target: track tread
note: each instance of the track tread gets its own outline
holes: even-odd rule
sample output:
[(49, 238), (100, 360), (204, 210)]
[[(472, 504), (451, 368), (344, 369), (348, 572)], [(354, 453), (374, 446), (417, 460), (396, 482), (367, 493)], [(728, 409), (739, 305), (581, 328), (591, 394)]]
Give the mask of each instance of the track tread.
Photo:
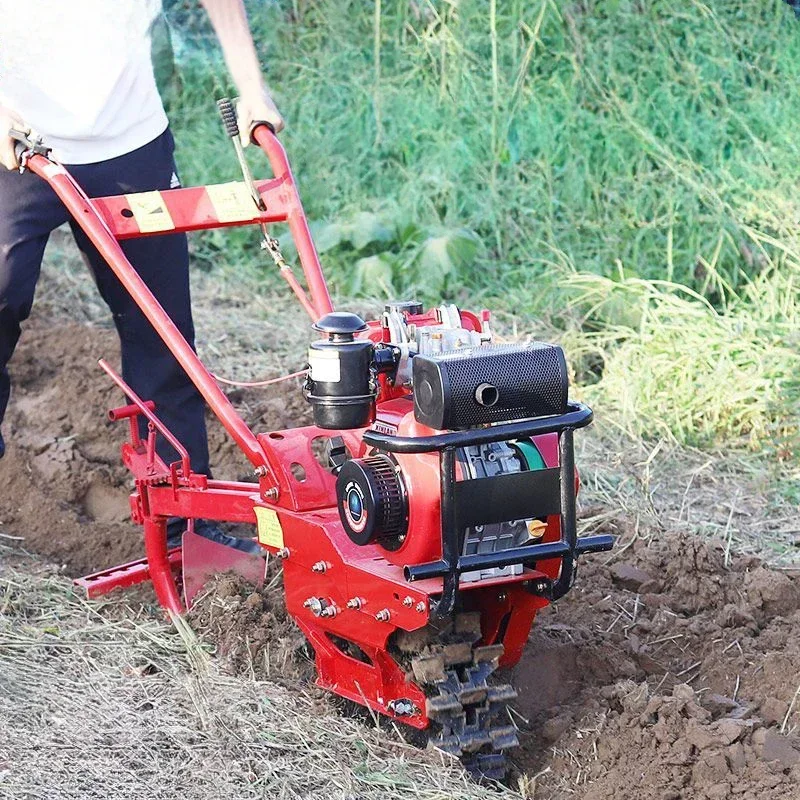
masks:
[(475, 646), (480, 636), (479, 615), (471, 613), (456, 616), (452, 627), (438, 640), (428, 644), (423, 653), (411, 660), (412, 673), (429, 694), (426, 709), (428, 716), (437, 723), (439, 730), (429, 738), (430, 744), (461, 759), (466, 769), (478, 780), (503, 781), (507, 771), (505, 751), (519, 744), (515, 727), (509, 724), (505, 714), (506, 704), (518, 695), (509, 684), (492, 684), (490, 680), (503, 653), (503, 645)]

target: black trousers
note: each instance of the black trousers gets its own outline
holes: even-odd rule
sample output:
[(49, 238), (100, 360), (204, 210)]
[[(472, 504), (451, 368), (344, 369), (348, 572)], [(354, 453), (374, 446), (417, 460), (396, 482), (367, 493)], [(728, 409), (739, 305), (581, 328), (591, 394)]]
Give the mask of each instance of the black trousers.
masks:
[[(76, 243), (111, 313), (120, 338), (123, 377), (141, 398), (155, 401), (157, 414), (189, 451), (193, 470), (208, 473), (209, 463), (203, 399), (115, 275), (45, 181), (29, 172), (23, 174), (0, 167), (0, 424), (2, 422), (10, 396), (10, 378), (7, 367), (21, 333), (21, 323), (30, 315), (44, 251), (50, 232), (69, 220)], [(187, 241), (184, 233), (121, 241), (123, 251), (192, 347), (195, 344), (190, 302)], [(174, 144), (169, 128), (161, 136), (131, 153), (99, 163), (68, 166), (70, 172), (89, 197), (168, 189), (175, 181)], [(178, 459), (174, 449), (158, 436), (157, 453), (168, 463)]]

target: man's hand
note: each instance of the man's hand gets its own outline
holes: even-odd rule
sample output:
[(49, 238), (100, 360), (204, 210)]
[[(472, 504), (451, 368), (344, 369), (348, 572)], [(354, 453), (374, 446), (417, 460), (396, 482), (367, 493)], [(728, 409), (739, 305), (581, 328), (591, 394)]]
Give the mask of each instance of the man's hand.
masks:
[(277, 108), (266, 86), (262, 85), (253, 91), (243, 92), (237, 103), (237, 114), (240, 132), (240, 137), (244, 146), (250, 144), (251, 126), (256, 122), (266, 122), (272, 125), (276, 133), (284, 129), (284, 121)]
[(268, 121), (278, 133), (284, 126), (284, 122), (266, 86), (248, 23), (243, 0), (200, 0), (207, 12), (221, 45), (224, 57), (240, 97), (237, 107), (238, 120), (242, 142), (249, 145), (250, 128), (253, 122)]
[(12, 129), (28, 132), (29, 128), (17, 113), (7, 107), (0, 105), (0, 162), (6, 169), (11, 170), (18, 169), (19, 165), (15, 152), (15, 141), (7, 133)]

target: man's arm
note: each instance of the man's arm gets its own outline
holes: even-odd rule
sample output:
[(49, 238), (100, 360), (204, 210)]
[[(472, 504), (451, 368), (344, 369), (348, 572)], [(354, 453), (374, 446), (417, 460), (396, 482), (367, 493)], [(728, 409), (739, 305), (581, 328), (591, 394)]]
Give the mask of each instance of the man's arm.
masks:
[(201, 0), (219, 40), (225, 60), (240, 97), (238, 107), (239, 123), (243, 141), (249, 143), (249, 130), (252, 122), (262, 120), (270, 123), (279, 132), (284, 126), (284, 122), (271, 96), (263, 76), (248, 23), (243, 0)]

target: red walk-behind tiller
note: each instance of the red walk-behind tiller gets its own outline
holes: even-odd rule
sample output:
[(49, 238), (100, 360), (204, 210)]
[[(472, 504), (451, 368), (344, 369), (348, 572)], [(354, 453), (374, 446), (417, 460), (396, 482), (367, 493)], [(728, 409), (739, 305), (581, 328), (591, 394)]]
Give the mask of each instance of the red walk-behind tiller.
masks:
[[(578, 555), (612, 548), (611, 536), (577, 537), (573, 431), (591, 423), (592, 410), (567, 398), (567, 372), (563, 350), (550, 344), (493, 345), (488, 312), (476, 314), (446, 304), (427, 311), (414, 301), (388, 303), (380, 319), (367, 324), (354, 314), (334, 311), (285, 152), (267, 124), (256, 124), (251, 135), (269, 159), (275, 178), (254, 182), (245, 166), (243, 182), (90, 199), (41, 144), (20, 137), (21, 164), (48, 182), (133, 297), (254, 468), (254, 483), (217, 480), (193, 471), (186, 450), (159, 420), (153, 403), (139, 397), (104, 363), (104, 367), (131, 403), (110, 412), (111, 419), (130, 421), (130, 438), (121, 453), (136, 482), (131, 499), (132, 519), (144, 527), (145, 559), (79, 580), (91, 597), (150, 579), (162, 606), (179, 615), (211, 575), (231, 569), (262, 579), (266, 561), (186, 531), (182, 548), (168, 550), (166, 528), (169, 517), (254, 524), (260, 547), (282, 560), (287, 609), (314, 649), (319, 685), (417, 729), (428, 729), (431, 743), (462, 758), (472, 774), (499, 779), (506, 775), (505, 751), (518, 743), (505, 709), (514, 689), (493, 682), (493, 671), (519, 661), (536, 612), (571, 589)], [(321, 335), (310, 347), (304, 394), (312, 406), (315, 425), (257, 434), (251, 431), (127, 260), (118, 239), (247, 224), (262, 225), (265, 244)], [(286, 221), (297, 248), (309, 294), (295, 279), (265, 225)], [(166, 465), (154, 451), (157, 434), (167, 438), (181, 459)], [(220, 102), (223, 118), (234, 142), (237, 124), (229, 102)], [(149, 420), (149, 436), (139, 437), (139, 415)]]

